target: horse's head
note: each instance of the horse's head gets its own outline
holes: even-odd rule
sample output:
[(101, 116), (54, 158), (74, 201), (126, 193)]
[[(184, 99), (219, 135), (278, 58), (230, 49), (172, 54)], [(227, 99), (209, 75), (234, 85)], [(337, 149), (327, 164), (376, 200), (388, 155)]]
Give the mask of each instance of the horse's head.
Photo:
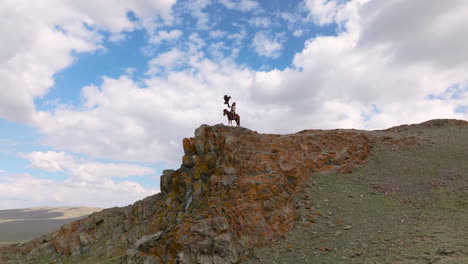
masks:
[(223, 112), (223, 116), (227, 115), (228, 114), (228, 110), (226, 109), (224, 109)]

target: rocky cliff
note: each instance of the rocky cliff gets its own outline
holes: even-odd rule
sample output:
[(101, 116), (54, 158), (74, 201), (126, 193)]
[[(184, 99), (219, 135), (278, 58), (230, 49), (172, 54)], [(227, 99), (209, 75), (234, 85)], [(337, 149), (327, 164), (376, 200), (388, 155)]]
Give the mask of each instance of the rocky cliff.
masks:
[[(194, 137), (183, 139), (184, 154), (181, 167), (176, 170), (166, 170), (161, 177), (161, 192), (124, 208), (111, 208), (64, 226), (55, 232), (28, 242), (0, 248), (0, 263), (102, 263), (169, 263), (239, 263), (252, 257), (254, 248), (271, 245), (294, 228), (298, 215), (294, 199), (297, 194), (313, 176), (319, 173), (349, 173), (367, 161), (374, 145), (378, 142), (400, 146), (420, 144), (412, 137), (380, 137), (365, 131), (347, 130), (305, 130), (295, 134), (284, 135), (261, 134), (244, 128), (203, 125), (195, 131)], [(458, 125), (466, 125), (466, 121), (456, 121)]]

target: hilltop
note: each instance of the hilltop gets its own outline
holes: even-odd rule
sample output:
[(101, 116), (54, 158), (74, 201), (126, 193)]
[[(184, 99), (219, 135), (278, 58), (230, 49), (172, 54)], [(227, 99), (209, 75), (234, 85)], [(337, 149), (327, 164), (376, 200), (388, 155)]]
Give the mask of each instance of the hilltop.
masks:
[(337, 130), (307, 130), (287, 135), (261, 134), (241, 127), (213, 126), (203, 125), (195, 131), (195, 137), (183, 139), (184, 154), (180, 169), (164, 171), (161, 177), (161, 192), (126, 207), (107, 209), (66, 225), (55, 232), (24, 243), (0, 248), (0, 262), (5, 263), (229, 263), (433, 263), (460, 263), (468, 259), (468, 246), (463, 234), (467, 234), (468, 152), (468, 122), (459, 120), (433, 120), (417, 125), (406, 125), (379, 131)]

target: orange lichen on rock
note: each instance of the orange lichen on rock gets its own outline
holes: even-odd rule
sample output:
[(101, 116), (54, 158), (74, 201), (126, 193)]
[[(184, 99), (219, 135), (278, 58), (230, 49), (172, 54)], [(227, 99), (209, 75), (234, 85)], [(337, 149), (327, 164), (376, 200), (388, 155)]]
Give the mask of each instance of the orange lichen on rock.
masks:
[[(326, 132), (322, 131), (309, 131), (285, 136), (260, 134), (243, 128), (232, 128), (219, 125), (200, 127), (195, 133), (195, 139), (183, 139), (185, 155), (193, 155), (193, 164), (189, 162), (171, 176), (173, 185), (166, 196), (167, 210), (179, 210), (178, 216), (173, 220), (166, 214), (159, 216), (167, 219), (161, 229), (168, 227), (152, 251), (162, 263), (192, 263), (209, 259), (220, 258), (226, 263), (234, 263), (249, 255), (251, 248), (270, 244), (293, 228), (297, 216), (292, 197), (314, 173), (333, 172), (348, 172), (366, 161), (370, 153), (372, 141), (365, 133), (345, 131)], [(223, 229), (218, 228), (214, 219), (221, 219)]]
[[(250, 256), (252, 248), (271, 244), (293, 228), (297, 215), (293, 197), (315, 173), (336, 172), (348, 173), (365, 162), (369, 156), (373, 140), (363, 132), (353, 131), (304, 131), (296, 134), (286, 135), (261, 134), (244, 128), (227, 127), (222, 125), (210, 126), (203, 125), (195, 131), (195, 137), (182, 139), (184, 154), (181, 167), (177, 170), (165, 170), (161, 178), (161, 193), (124, 208), (112, 208), (67, 226), (44, 238), (43, 247), (56, 254), (76, 256), (94, 254), (98, 256), (110, 252), (126, 252), (124, 263), (142, 263), (148, 259), (155, 262), (168, 263), (236, 263)], [(27, 255), (42, 243), (35, 239), (26, 246), (12, 248), (22, 249)]]

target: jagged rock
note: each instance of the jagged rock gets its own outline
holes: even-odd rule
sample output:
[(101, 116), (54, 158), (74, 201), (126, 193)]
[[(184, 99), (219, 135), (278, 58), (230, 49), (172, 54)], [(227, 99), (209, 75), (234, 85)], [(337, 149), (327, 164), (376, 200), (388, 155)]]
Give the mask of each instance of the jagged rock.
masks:
[(85, 233), (80, 233), (79, 235), (79, 239), (82, 246), (85, 246), (89, 244), (90, 242), (90, 238), (87, 237), (89, 236)]
[(214, 239), (213, 248), (215, 257), (216, 256), (218, 256), (225, 260), (229, 263), (234, 263), (238, 261), (238, 255), (235, 248), (230, 234), (229, 233), (225, 233), (215, 236)]
[(225, 218), (227, 217), (217, 216), (219, 217), (214, 217), (212, 221), (213, 221), (213, 225), (214, 229), (217, 233), (223, 233), (227, 231), (228, 231), (229, 225), (228, 220)]
[(221, 181), (224, 186), (229, 186), (233, 184), (236, 180), (236, 176), (232, 174), (228, 175), (223, 175), (222, 180), (223, 181)]
[(184, 155), (183, 158), (183, 162), (182, 160), (183, 165), (189, 168), (190, 168), (194, 166), (194, 162), (193, 157), (192, 155)]
[(171, 184), (171, 177), (174, 172), (174, 170), (163, 170), (163, 174), (160, 178), (160, 185), (161, 191), (163, 194), (167, 194), (170, 190)]
[(213, 257), (209, 255), (205, 255), (201, 254), (197, 256), (197, 262), (195, 263), (200, 264), (213, 264)]
[(225, 174), (235, 174), (237, 171), (237, 169), (233, 167), (224, 167), (223, 170)]
[(184, 138), (183, 141), (183, 147), (185, 155), (191, 156), (196, 154), (193, 140), (195, 139), (191, 138)]
[(226, 136), (225, 143), (226, 145), (233, 144), (235, 142), (235, 138), (232, 136), (228, 136), (227, 138)]
[[(312, 174), (331, 171), (348, 172), (366, 161), (373, 141), (367, 134), (357, 131), (335, 131), (331, 134), (320, 131), (306, 131), (295, 134), (282, 136), (262, 134), (242, 128), (228, 127), (222, 125), (210, 126), (203, 125), (195, 131), (195, 137), (183, 139), (184, 156), (182, 166), (177, 170), (164, 170), (161, 179), (161, 194), (154, 195), (127, 207), (108, 209), (66, 226), (47, 237), (41, 252), (36, 251), (41, 241), (34, 240), (24, 244), (0, 249), (0, 263), (17, 257), (4, 252), (21, 252), (18, 258), (25, 257), (31, 252), (56, 256), (73, 256), (100, 257), (120, 252), (127, 252), (122, 263), (239, 263), (254, 247), (271, 244), (293, 228), (297, 216), (292, 197), (300, 190)], [(53, 255), (47, 249), (53, 249)]]
[(201, 155), (205, 154), (205, 143), (201, 140), (200, 139), (196, 139), (195, 142), (195, 146), (196, 154)]
[(207, 127), (209, 127), (205, 124), (201, 125), (200, 127), (196, 129), (194, 133), (195, 137), (195, 139), (201, 138), (205, 136), (205, 128)]
[(208, 236), (212, 234), (213, 230), (211, 222), (211, 219), (204, 219), (193, 225), (190, 230), (196, 234), (198, 234), (204, 236)]
[(148, 253), (149, 249), (155, 245), (160, 238), (163, 233), (163, 232), (160, 231), (156, 233), (151, 235), (144, 236), (135, 242), (132, 248), (137, 249), (146, 253)]

